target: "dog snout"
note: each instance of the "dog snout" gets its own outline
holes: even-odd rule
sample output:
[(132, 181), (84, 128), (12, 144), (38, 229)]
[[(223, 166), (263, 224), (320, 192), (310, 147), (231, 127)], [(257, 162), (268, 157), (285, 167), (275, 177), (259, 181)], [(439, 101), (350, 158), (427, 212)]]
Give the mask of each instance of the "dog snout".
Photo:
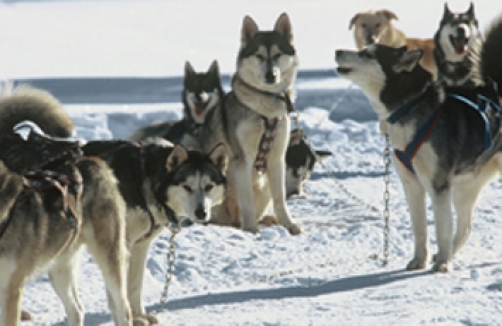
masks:
[(265, 79), (266, 83), (270, 84), (274, 84), (276, 82), (277, 74), (274, 69), (268, 69), (265, 75)]
[(195, 216), (200, 220), (205, 220), (207, 215), (205, 210), (203, 206), (201, 204), (195, 211)]

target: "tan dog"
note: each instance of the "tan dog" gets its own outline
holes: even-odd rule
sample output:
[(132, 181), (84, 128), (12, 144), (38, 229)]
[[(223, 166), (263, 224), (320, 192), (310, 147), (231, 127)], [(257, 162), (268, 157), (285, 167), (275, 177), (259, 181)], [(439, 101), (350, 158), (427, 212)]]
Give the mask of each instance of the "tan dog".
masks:
[(435, 62), (433, 53), (434, 49), (434, 42), (433, 38), (427, 39), (407, 38), (403, 32), (393, 26), (391, 21), (399, 19), (394, 12), (384, 9), (379, 10), (371, 10), (358, 13), (350, 20), (349, 30), (354, 27), (354, 36), (357, 47), (360, 50), (369, 45), (376, 43), (398, 48), (406, 45), (409, 51), (419, 49), (423, 50), (424, 54), (420, 62), (421, 65), (433, 75), (434, 81), (437, 77), (437, 68)]

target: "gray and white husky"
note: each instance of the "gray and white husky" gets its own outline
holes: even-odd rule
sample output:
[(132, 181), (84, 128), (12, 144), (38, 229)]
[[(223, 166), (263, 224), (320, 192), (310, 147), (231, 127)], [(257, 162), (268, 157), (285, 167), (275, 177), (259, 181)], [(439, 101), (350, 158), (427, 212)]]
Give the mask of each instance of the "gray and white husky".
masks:
[(219, 69), (218, 63), (215, 59), (210, 66), (207, 72), (196, 72), (188, 60), (185, 65), (182, 96), (183, 110), (184, 114), (182, 119), (178, 121), (166, 121), (160, 122), (138, 129), (129, 136), (129, 140), (134, 141), (141, 141), (151, 137), (162, 137), (175, 144), (182, 144), (186, 147), (195, 148), (199, 148), (199, 138), (201, 129), (206, 118), (220, 103), (224, 96)]
[[(433, 270), (444, 272), (451, 270), (451, 261), (468, 239), (470, 234), (473, 208), (481, 190), (491, 178), (502, 170), (502, 143), (499, 93), (492, 83), (502, 85), (502, 17), (499, 17), (488, 31), (484, 42), (480, 44), (473, 59), (475, 67), (477, 86), (472, 88), (448, 87), (434, 84), (429, 73), (417, 64), (423, 53), (419, 50), (407, 52), (406, 48), (396, 49), (378, 45), (359, 51), (336, 50), (337, 71), (340, 76), (350, 80), (360, 87), (371, 102), (380, 119), (388, 122), (388, 132), (393, 148), (395, 165), (403, 185), (410, 212), (415, 242), (414, 256), (407, 266), (409, 270), (425, 268), (428, 262), (427, 227), (425, 196), (430, 195), (434, 213), (438, 248)], [(452, 215), (452, 204), (457, 214), (456, 233)]]
[(286, 202), (285, 181), (285, 156), (290, 133), (290, 119), (288, 114), (294, 97), (294, 84), (297, 72), (298, 60), (295, 49), (292, 43), (293, 35), (289, 16), (284, 13), (279, 16), (272, 31), (261, 31), (253, 19), (247, 16), (243, 19), (240, 48), (237, 59), (237, 70), (231, 81), (232, 90), (224, 99), (221, 106), (207, 119), (201, 134), (201, 145), (204, 151), (208, 151), (220, 142), (227, 146), (229, 153), (228, 186), (223, 204), (215, 210), (215, 223), (239, 226), (245, 230), (255, 233), (259, 231), (258, 223), (271, 203), (279, 223), (288, 229), (291, 234), (301, 233), (300, 227), (292, 221)]
[(216, 145), (209, 154), (203, 154), (198, 151), (189, 151), (179, 144), (174, 146), (162, 138), (148, 140), (141, 144), (123, 140), (92, 141), (83, 146), (85, 156), (97, 156), (105, 160), (114, 173), (118, 181), (121, 197), (125, 201), (127, 226), (126, 230), (127, 246), (130, 252), (128, 278), (128, 294), (134, 321), (143, 320), (143, 326), (158, 323), (156, 316), (147, 314), (142, 303), (142, 286), (147, 254), (151, 243), (166, 225), (187, 220), (199, 223), (207, 223), (211, 218), (211, 207), (222, 202), (225, 190), (226, 180), (225, 173), (229, 162), (224, 145)]
[(443, 16), (434, 37), (434, 57), (438, 70), (438, 79), (450, 86), (460, 86), (468, 84), (472, 86), (472, 68), (473, 64), (468, 52), (479, 40), (481, 34), (478, 28), (478, 21), (475, 15), (473, 2), (467, 11), (462, 13), (455, 13), (451, 11), (446, 3), (445, 3)]

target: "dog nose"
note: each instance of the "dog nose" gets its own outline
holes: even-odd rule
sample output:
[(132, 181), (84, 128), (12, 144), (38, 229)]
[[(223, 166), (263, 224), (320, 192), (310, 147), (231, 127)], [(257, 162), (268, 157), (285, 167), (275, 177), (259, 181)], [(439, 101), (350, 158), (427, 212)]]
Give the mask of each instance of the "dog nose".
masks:
[(276, 79), (276, 74), (274, 70), (270, 70), (266, 72), (265, 79), (268, 84), (272, 84), (275, 83)]
[(458, 36), (458, 37), (465, 38), (466, 38), (467, 34), (467, 30), (465, 26), (459, 26), (457, 30)]
[(336, 50), (335, 53), (335, 59), (336, 59), (342, 56), (344, 51), (342, 50)]
[(197, 219), (202, 220), (204, 220), (205, 219), (207, 214), (206, 213), (203, 207), (201, 206), (200, 206), (195, 210), (195, 214), (197, 218)]

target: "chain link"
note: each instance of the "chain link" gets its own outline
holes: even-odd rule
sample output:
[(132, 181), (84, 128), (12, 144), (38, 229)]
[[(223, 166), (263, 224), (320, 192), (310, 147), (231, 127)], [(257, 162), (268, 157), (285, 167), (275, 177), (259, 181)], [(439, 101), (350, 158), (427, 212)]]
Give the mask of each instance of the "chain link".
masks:
[(172, 278), (172, 274), (176, 256), (174, 237), (181, 231), (181, 223), (178, 221), (177, 228), (173, 228), (169, 223), (168, 228), (171, 234), (169, 240), (169, 248), (166, 256), (167, 264), (165, 279), (163, 291), (161, 295), (159, 306), (155, 313), (157, 314), (164, 310), (168, 298), (168, 294), (169, 288)]
[(383, 211), (384, 220), (385, 226), (384, 224), (383, 241), (383, 265), (387, 267), (389, 260), (389, 238), (390, 228), (389, 224), (390, 220), (390, 208), (389, 210), (390, 202), (390, 169), (391, 161), (390, 148), (390, 144), (389, 135), (385, 133), (385, 138), (384, 161), (385, 168), (384, 181), (384, 193), (383, 197), (384, 201), (384, 213)]

